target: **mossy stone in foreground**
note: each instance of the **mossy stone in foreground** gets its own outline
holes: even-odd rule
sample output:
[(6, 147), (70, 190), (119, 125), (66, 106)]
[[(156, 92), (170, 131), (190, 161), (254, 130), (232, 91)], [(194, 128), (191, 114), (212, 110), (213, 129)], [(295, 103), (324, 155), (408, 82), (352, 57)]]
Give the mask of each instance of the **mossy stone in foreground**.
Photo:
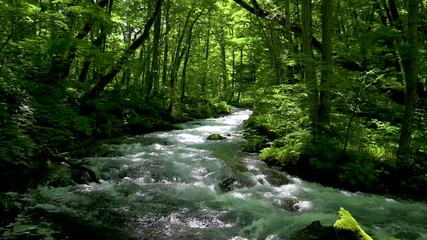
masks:
[[(337, 234), (340, 238), (341, 240), (341, 235), (347, 236), (350, 235), (354, 235), (360, 240), (373, 240), (369, 235), (365, 233), (363, 229), (361, 228), (357, 222), (348, 211), (343, 208), (340, 208), (339, 213), (340, 219), (335, 222), (334, 227), (336, 230)], [(346, 239), (348, 238), (343, 238)]]
[(314, 221), (309, 225), (305, 228), (299, 231), (292, 235), (287, 239), (292, 240), (323, 240), (327, 239), (332, 240), (337, 239), (335, 233), (334, 228), (331, 226), (322, 226), (320, 222), (321, 221)]

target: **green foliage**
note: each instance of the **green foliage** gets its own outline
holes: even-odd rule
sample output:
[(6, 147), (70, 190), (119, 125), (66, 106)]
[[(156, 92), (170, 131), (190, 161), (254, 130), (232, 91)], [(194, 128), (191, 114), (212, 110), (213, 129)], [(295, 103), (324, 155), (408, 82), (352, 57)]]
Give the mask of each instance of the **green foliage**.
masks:
[(219, 101), (221, 102), (215, 103), (213, 105), (213, 111), (217, 113), (218, 114), (229, 114), (231, 112), (231, 108), (232, 108), (228, 103), (224, 101)]
[(268, 147), (261, 152), (260, 157), (266, 160), (294, 161), (303, 150), (305, 144), (311, 137), (310, 133), (307, 127), (308, 118), (304, 114), (303, 109), (301, 109), (295, 99), (300, 99), (304, 97), (302, 93), (292, 96), (293, 93), (297, 93), (302, 90), (302, 85), (282, 85), (266, 88), (260, 88), (253, 93), (254, 114), (250, 118), (245, 124), (247, 140), (246, 149), (261, 151), (260, 146), (266, 147), (268, 142)]
[(84, 139), (92, 134), (92, 128), (91, 121), (89, 118), (81, 116), (72, 108), (64, 104), (51, 104), (47, 105), (37, 104), (34, 107), (34, 126), (29, 130), (35, 141), (39, 146), (50, 146), (56, 148), (64, 148), (77, 137)]
[(195, 97), (188, 97), (185, 101), (183, 105), (179, 105), (174, 108), (173, 117), (176, 122), (180, 122), (187, 121), (193, 119), (212, 117), (230, 113), (232, 108), (228, 103), (224, 101), (214, 100), (209, 100), (199, 99)]
[(128, 131), (131, 132), (138, 134), (139, 133), (149, 132), (149, 131), (153, 130), (153, 126), (152, 121), (153, 120), (148, 117), (139, 115), (130, 119), (128, 123), (127, 124)]
[(0, 197), (0, 214), (4, 216), (7, 215), (15, 214), (19, 211), (21, 210), (22, 206), (14, 201), (10, 199), (10, 194), (7, 193), (1, 196)]
[(268, 142), (267, 138), (263, 136), (252, 135), (250, 134), (246, 134), (245, 138), (246, 140), (246, 142), (244, 146), (243, 145), (243, 150), (247, 152), (258, 152), (262, 150), (262, 149), (266, 147), (266, 143)]
[(375, 167), (371, 161), (352, 161), (346, 158), (346, 161), (342, 162), (339, 166), (340, 171), (339, 176), (339, 181), (346, 184), (350, 185), (349, 188), (356, 189), (372, 189), (378, 181), (378, 173)]
[[(401, 117), (401, 107), (393, 102), (386, 95), (382, 95), (377, 89), (368, 84), (366, 88), (358, 94), (359, 99), (355, 99), (357, 89), (350, 86), (345, 87), (342, 83), (334, 90), (345, 96), (345, 101), (332, 101), (334, 111), (330, 116), (330, 124), (321, 127), (323, 132), (314, 141), (309, 126), (306, 111), (304, 87), (300, 84), (275, 86), (254, 89), (252, 94), (247, 94), (241, 101), (248, 105), (253, 104), (254, 114), (246, 121), (244, 135), (247, 140), (244, 150), (252, 152), (260, 152), (260, 156), (264, 161), (281, 166), (288, 172), (312, 180), (333, 186), (359, 191), (397, 191), (414, 192), (425, 184), (419, 171), (426, 168), (423, 164), (417, 163), (417, 167), (408, 169), (406, 179), (396, 180), (400, 184), (395, 184), (390, 179), (400, 179), (403, 175), (397, 174), (395, 154), (398, 146), (399, 125), (395, 122)], [(348, 146), (344, 152), (344, 144), (351, 114), (354, 114), (348, 137)], [(421, 141), (418, 146), (423, 146), (423, 134), (416, 131)], [(401, 183), (405, 182), (405, 188)], [(419, 154), (424, 156), (420, 150)]]
[[(329, 86), (319, 85), (319, 90), (330, 89), (332, 96), (330, 122), (321, 127), (320, 136), (313, 137), (308, 116), (307, 90), (304, 84), (284, 85), (272, 85), (287, 82), (303, 82), (301, 64), (305, 58), (299, 54), (297, 34), (289, 38), (283, 32), (283, 25), (273, 22), (283, 16), (284, 4), (273, 1), (259, 1), (260, 7), (270, 12), (273, 19), (258, 19), (233, 1), (183, 1), (178, 4), (171, 1), (163, 1), (159, 50), (156, 58), (152, 39), (142, 43), (137, 49), (129, 51), (142, 32), (154, 9), (154, 1), (108, 1), (108, 5), (102, 6), (103, 1), (30, 1), (18, 0), (1, 3), (0, 16), (3, 23), (0, 34), (0, 166), (8, 166), (9, 173), (20, 167), (26, 170), (44, 165), (31, 159), (44, 146), (65, 150), (76, 148), (85, 140), (113, 137), (128, 133), (135, 133), (174, 128), (167, 122), (177, 122), (229, 113), (231, 109), (227, 102), (239, 102), (240, 106), (253, 107), (254, 113), (245, 125), (246, 150), (260, 152), (262, 159), (305, 166), (310, 171), (336, 171), (335, 181), (345, 185), (371, 187), (386, 171), (377, 167), (397, 167), (394, 156), (397, 149), (399, 129), (403, 111), (402, 104), (404, 84), (397, 55), (405, 48), (400, 42), (403, 38), (402, 32), (394, 24), (384, 24), (369, 0), (354, 2), (343, 2), (336, 6), (335, 23), (334, 49), (335, 63), (348, 69), (343, 62), (362, 66), (367, 72), (350, 72), (339, 67), (334, 68), (333, 80)], [(413, 156), (420, 159), (427, 153), (424, 114), (415, 122), (414, 147)], [(115, 77), (89, 103), (83, 96), (110, 75)], [(185, 73), (182, 62), (177, 65), (177, 78), (171, 79), (171, 67), (176, 65), (178, 54), (184, 59), (190, 49)], [(202, 15), (192, 28), (192, 38), (189, 42), (190, 29), (184, 27), (184, 20), (188, 14), (190, 23), (195, 20), (195, 12), (202, 11)], [(313, 11), (313, 36), (318, 36), (321, 23), (318, 11)], [(154, 71), (160, 77), (149, 90)], [(295, 26), (296, 13), (291, 10), (291, 26)], [(421, 172), (426, 167), (422, 164), (410, 169)], [(314, 65), (320, 64), (320, 55), (315, 54)], [(298, 9), (297, 3), (290, 1), (290, 9)], [(155, 58), (161, 69), (153, 69)], [(419, 75), (424, 77), (426, 68), (421, 68)], [(153, 29), (149, 29), (150, 38), (154, 38)], [(182, 36), (183, 46), (176, 41)], [(320, 74), (321, 66), (314, 66)], [(183, 98), (178, 101), (179, 90)], [(419, 180), (407, 184), (415, 185)]]

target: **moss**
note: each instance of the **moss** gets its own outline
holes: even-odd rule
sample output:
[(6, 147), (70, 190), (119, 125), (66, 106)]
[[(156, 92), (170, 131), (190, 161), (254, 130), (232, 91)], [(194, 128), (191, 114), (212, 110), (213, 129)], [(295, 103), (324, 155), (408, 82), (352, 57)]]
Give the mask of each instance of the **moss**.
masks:
[(212, 134), (208, 136), (207, 139), (208, 140), (222, 140), (227, 139), (219, 134)]
[(337, 231), (350, 231), (353, 233), (357, 234), (359, 239), (362, 240), (373, 240), (369, 235), (365, 233), (363, 229), (361, 228), (357, 222), (349, 212), (343, 208), (340, 208), (339, 213), (339, 215), (340, 219), (335, 222), (334, 227)]

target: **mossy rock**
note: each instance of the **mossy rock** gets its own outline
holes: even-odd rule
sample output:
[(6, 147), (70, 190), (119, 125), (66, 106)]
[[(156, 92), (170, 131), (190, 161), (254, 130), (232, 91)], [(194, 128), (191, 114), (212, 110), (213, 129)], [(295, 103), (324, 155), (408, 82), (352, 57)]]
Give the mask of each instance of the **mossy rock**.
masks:
[(310, 224), (310, 225), (303, 229), (290, 236), (289, 240), (321, 240), (328, 239), (332, 240), (337, 239), (333, 227), (329, 226), (329, 227), (321, 225), (320, 221), (315, 221)]
[(223, 140), (227, 138), (225, 137), (224, 137), (219, 134), (212, 134), (208, 136), (207, 139), (208, 140)]
[(231, 172), (224, 175), (220, 176), (220, 181), (218, 184), (219, 190), (223, 193), (229, 192), (234, 190), (236, 189), (253, 187), (255, 185), (253, 181), (249, 178), (248, 179), (245, 175), (234, 172)]
[(289, 184), (289, 180), (283, 173), (276, 170), (270, 168), (266, 168), (264, 171), (265, 174), (268, 181), (272, 186), (279, 187), (283, 185)]
[(343, 208), (340, 208), (339, 213), (339, 215), (340, 219), (335, 222), (334, 227), (340, 239), (348, 239), (369, 240), (373, 240), (369, 235), (365, 233), (363, 229), (361, 228), (357, 222), (349, 212)]

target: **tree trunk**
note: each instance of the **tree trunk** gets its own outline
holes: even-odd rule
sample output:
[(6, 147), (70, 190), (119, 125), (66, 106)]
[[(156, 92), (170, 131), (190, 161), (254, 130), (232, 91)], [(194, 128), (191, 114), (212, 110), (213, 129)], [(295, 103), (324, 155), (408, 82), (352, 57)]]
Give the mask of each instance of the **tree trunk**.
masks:
[[(290, 7), (290, 1), (286, 1), (285, 4), (285, 37), (287, 41), (286, 45), (288, 49), (288, 58), (290, 54), (290, 52), (294, 51), (294, 46), (292, 36), (291, 26)], [(287, 82), (291, 84), (295, 83), (294, 76), (294, 67), (290, 65), (288, 65), (286, 74), (287, 78)]]
[(418, 79), (418, 57), (419, 53), (418, 48), (418, 30), (417, 19), (419, 8), (419, 0), (408, 0), (407, 7), (408, 15), (406, 37), (405, 42), (406, 46), (402, 49), (401, 54), (402, 64), (405, 76), (406, 89), (405, 102), (405, 109), (400, 134), (398, 153), (398, 156), (405, 164), (410, 157), (410, 148), (412, 132), (412, 128), (417, 97), (417, 91), (416, 91)]
[(203, 97), (205, 96), (206, 92), (207, 78), (209, 70), (209, 59), (210, 41), (210, 16), (208, 16), (207, 36), (206, 38), (205, 49), (205, 70), (202, 78), (201, 89), (201, 90)]
[(220, 94), (221, 98), (224, 100), (226, 100), (226, 98), (228, 90), (228, 75), (226, 59), (226, 45), (224, 35), (224, 30), (222, 30), (220, 43), (221, 59), (222, 77), (222, 94)]
[[(238, 4), (251, 13), (259, 17), (276, 22), (283, 26), (287, 25), (285, 18), (280, 15), (276, 13), (272, 13), (268, 12), (263, 9), (257, 4), (256, 0), (251, 0), (254, 6), (251, 6), (243, 0), (233, 0)], [(366, 71), (358, 63), (350, 59), (345, 59), (347, 58), (342, 57), (340, 61), (337, 61), (337, 64), (341, 65), (342, 67), (351, 71)], [(291, 30), (296, 37), (302, 37), (302, 27), (295, 23), (291, 23)], [(311, 37), (311, 43), (314, 49), (321, 51), (322, 47), (322, 43), (318, 39)]]
[(272, 66), (274, 75), (273, 80), (270, 84), (281, 84), (283, 81), (283, 76), (282, 63), (279, 55), (281, 51), (280, 47), (278, 47), (279, 43), (277, 43), (277, 37), (275, 33), (274, 27), (273, 25), (272, 27), (270, 22), (268, 25), (268, 33), (263, 29), (267, 28), (263, 26), (262, 22), (258, 20), (258, 22), (260, 25), (261, 31), (267, 44), (270, 57), (269, 56), (270, 63)]
[(185, 48), (182, 48), (182, 44), (185, 36), (186, 31), (188, 27), (189, 21), (194, 10), (190, 8), (190, 10), (187, 14), (183, 28), (178, 40), (176, 49), (175, 50), (175, 57), (174, 55), (170, 76), (170, 84), (169, 82), (170, 90), (170, 98), (169, 107), (167, 108), (167, 112), (172, 112), (174, 102), (175, 94), (175, 86), (179, 69), (183, 55), (184, 55)]
[(243, 64), (243, 48), (241, 48), (240, 51), (240, 67), (238, 79), (238, 94), (236, 102), (239, 103), (241, 96), (241, 94), (243, 86), (242, 87), (243, 83), (242, 80)]
[[(69, 47), (68, 51), (61, 50), (65, 57), (60, 56), (58, 57), (53, 57), (51, 67), (49, 74), (47, 78), (48, 81), (60, 81), (66, 79), (69, 75), (71, 68), (72, 63), (76, 56), (78, 50), (76, 44), (72, 43)], [(89, 33), (92, 29), (92, 22), (87, 22), (79, 33), (75, 37), (75, 39), (81, 40), (85, 38)], [(108, 7), (107, 12), (111, 12), (112, 7), (113, 3), (113, 0), (101, 0), (96, 4), (103, 9), (106, 5)]]
[(114, 78), (121, 70), (127, 61), (131, 56), (148, 38), (150, 29), (153, 24), (156, 17), (160, 10), (161, 4), (163, 0), (157, 0), (155, 11), (147, 22), (144, 27), (143, 34), (136, 39), (124, 52), (113, 68), (107, 73), (103, 75), (94, 87), (88, 92), (83, 95), (81, 99), (84, 103), (85, 102), (95, 99)]
[(168, 64), (169, 52), (169, 48), (168, 35), (170, 31), (170, 22), (169, 18), (170, 12), (170, 0), (165, 0), (167, 1), (166, 8), (165, 21), (166, 33), (164, 43), (164, 53), (163, 58), (162, 77), (162, 84), (165, 85), (166, 85), (167, 79), (167, 75), (169, 63)]
[(91, 65), (91, 61), (89, 59), (85, 59), (85, 61), (84, 61), (82, 69), (78, 77), (79, 82), (82, 82), (86, 81), (88, 73), (89, 73), (90, 65)]
[(153, 49), (152, 58), (151, 69), (148, 73), (147, 80), (145, 100), (148, 102), (153, 94), (155, 95), (159, 87), (159, 71), (160, 67), (159, 56), (159, 48), (161, 28), (161, 8), (160, 11), (156, 18), (154, 25), (153, 42)]
[(330, 105), (330, 101), (331, 95), (330, 91), (331, 85), (331, 80), (333, 72), (333, 63), (332, 54), (333, 48), (332, 44), (333, 28), (333, 0), (323, 0), (321, 9), (322, 15), (322, 63), (321, 82), (320, 91), (319, 114), (319, 121), (325, 124), (329, 124)]
[(181, 85), (181, 92), (180, 101), (182, 102), (184, 101), (186, 84), (186, 72), (188, 63), (190, 56), (191, 45), (192, 39), (193, 30), (194, 26), (202, 14), (204, 10), (203, 8), (198, 14), (190, 26), (188, 35), (186, 43), (186, 52), (184, 60), (183, 68), (182, 72)]
[(235, 92), (236, 76), (236, 72), (235, 53), (236, 55), (235, 50), (233, 46), (232, 53), (232, 77), (231, 88), (231, 92), (229, 102), (232, 102), (234, 97)]
[(301, 16), (302, 24), (302, 49), (304, 56), (304, 71), (305, 83), (307, 87), (308, 94), (309, 114), (313, 136), (316, 137), (317, 135), (318, 119), (318, 96), (317, 83), (314, 65), (313, 59), (312, 40), (312, 27), (311, 4), (311, 0), (302, 0), (302, 12)]

